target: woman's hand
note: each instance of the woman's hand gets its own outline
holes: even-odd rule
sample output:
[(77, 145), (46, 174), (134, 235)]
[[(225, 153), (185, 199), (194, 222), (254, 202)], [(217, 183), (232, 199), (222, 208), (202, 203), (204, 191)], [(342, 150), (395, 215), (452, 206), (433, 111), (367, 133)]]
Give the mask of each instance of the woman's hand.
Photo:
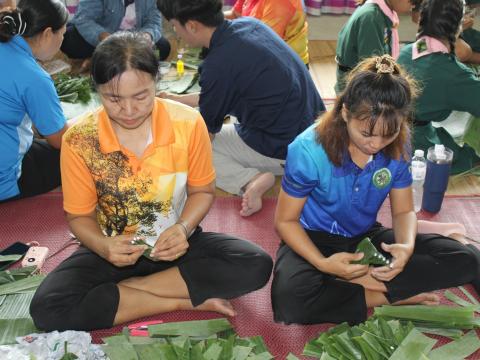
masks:
[(371, 273), (374, 278), (381, 281), (389, 281), (402, 272), (405, 266), (413, 253), (413, 249), (409, 245), (405, 244), (398, 244), (400, 243), (390, 244), (382, 243), (381, 245), (383, 250), (390, 253), (392, 255), (392, 259), (391, 263), (387, 266), (378, 267), (373, 269)]
[(135, 235), (131, 234), (132, 235), (122, 235), (111, 237), (106, 237), (104, 240), (104, 246), (100, 254), (103, 258), (118, 267), (122, 267), (132, 265), (136, 263), (139, 258), (148, 247), (145, 245), (134, 245), (131, 243)]
[(150, 255), (154, 258), (158, 260), (167, 261), (173, 261), (184, 255), (187, 251), (189, 244), (187, 240), (187, 235), (184, 228), (181, 224), (174, 224), (174, 225), (165, 230), (159, 237)]
[(357, 261), (363, 258), (364, 254), (362, 253), (354, 253), (340, 252), (334, 254), (327, 258), (322, 261), (321, 271), (334, 275), (344, 279), (349, 280), (365, 275), (368, 271), (368, 265), (355, 264), (351, 264), (352, 261)]

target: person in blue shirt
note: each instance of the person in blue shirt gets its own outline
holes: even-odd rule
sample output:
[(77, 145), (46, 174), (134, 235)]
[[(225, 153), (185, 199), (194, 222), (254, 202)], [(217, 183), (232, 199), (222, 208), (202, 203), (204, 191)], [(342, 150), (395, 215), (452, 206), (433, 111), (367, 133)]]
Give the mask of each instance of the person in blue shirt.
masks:
[[(218, 187), (230, 193), (242, 195), (241, 216), (248, 216), (262, 209), (262, 195), (274, 185), (274, 175), (281, 175), (288, 145), (300, 133), (310, 125), (325, 108), (306, 66), (294, 51), (266, 25), (254, 18), (242, 18), (232, 21), (224, 19), (221, 0), (159, 0), (158, 5), (161, 12), (173, 25), (177, 34), (191, 46), (208, 48), (209, 52), (199, 69), (201, 90), (199, 94), (180, 95), (164, 94), (169, 98), (193, 106), (198, 106), (213, 140), (213, 155)], [(238, 123), (223, 124), (226, 115), (233, 115)]]
[[(17, 9), (0, 12), (0, 98), (0, 201), (32, 196), (49, 191), (60, 185), (59, 152), (62, 134), (66, 131), (67, 125), (53, 81), (37, 62), (51, 59), (59, 50), (66, 28), (68, 13), (63, 3), (58, 0), (20, 0), (17, 5)], [(33, 127), (42, 135), (44, 139), (33, 138)]]
[(162, 21), (161, 16), (156, 6), (155, 0), (80, 0), (75, 14), (68, 26), (61, 49), (68, 57), (75, 59), (89, 59), (92, 55), (98, 43), (113, 33), (120, 30), (135, 30), (144, 33), (147, 39), (151, 41), (159, 49), (160, 57), (160, 61), (166, 59), (170, 52), (170, 45), (167, 39), (162, 36)]
[[(479, 264), (478, 250), (468, 243), (466, 237), (456, 234), (455, 239), (436, 234), (417, 234), (417, 219), (413, 209), (409, 144), (412, 102), (416, 94), (415, 86), (389, 55), (366, 59), (356, 68), (345, 90), (336, 101), (334, 108), (301, 134), (289, 145), (283, 180), (275, 216), (275, 227), (282, 240), (275, 264), (271, 295), (275, 322), (308, 324), (327, 322), (356, 324), (367, 318), (367, 308), (387, 304), (439, 304), (439, 297), (430, 291), (477, 281)], [(358, 243), (367, 236), (371, 238), (373, 244), (383, 255), (391, 260), (390, 265), (375, 267), (351, 263), (362, 259), (364, 253), (355, 253)], [(393, 229), (386, 228), (376, 221), (378, 211), (388, 195), (390, 199)]]

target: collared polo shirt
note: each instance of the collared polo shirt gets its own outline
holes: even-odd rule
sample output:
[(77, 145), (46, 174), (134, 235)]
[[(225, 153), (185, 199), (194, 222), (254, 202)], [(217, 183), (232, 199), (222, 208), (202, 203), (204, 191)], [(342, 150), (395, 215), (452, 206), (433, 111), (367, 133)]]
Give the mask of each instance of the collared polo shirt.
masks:
[(402, 160), (394, 160), (387, 157), (381, 152), (376, 154), (364, 169), (359, 168), (347, 155), (342, 166), (338, 167), (331, 163), (322, 145), (316, 141), (315, 125), (312, 125), (289, 145), (284, 177), (282, 181), (282, 189), (291, 196), (299, 198), (307, 197), (300, 219), (301, 224), (306, 229), (325, 232), (346, 237), (353, 237), (367, 232), (376, 221), (378, 211), (392, 188), (404, 188), (410, 186), (412, 182), (410, 164)]
[(196, 186), (204, 186), (211, 183), (216, 177), (212, 162), (210, 138), (203, 120), (198, 112), (184, 105), (172, 101), (156, 99), (152, 115), (152, 141), (147, 147), (142, 157), (139, 158), (119, 143), (107, 114), (103, 108), (87, 117), (67, 131), (63, 140), (61, 156), (62, 184), (64, 196), (64, 208), (66, 212), (79, 215), (88, 214), (96, 210), (98, 221), (104, 233), (108, 236), (133, 233), (144, 236), (153, 244), (163, 231), (177, 221), (183, 209), (187, 194), (187, 185)]
[(241, 139), (250, 147), (261, 154), (272, 158), (285, 159), (288, 145), (294, 138), (311, 124), (325, 108), (306, 66), (287, 44), (267, 26), (258, 20), (246, 17), (230, 21), (226, 20), (214, 30), (210, 43), (209, 52), (199, 69), (201, 90), (199, 102), (200, 110), (210, 132), (214, 134), (221, 130), (225, 116), (229, 114), (235, 116), (239, 123), (234, 126)]
[(16, 196), (19, 192), (17, 182), (21, 175), (22, 159), (32, 144), (33, 138), (32, 123), (41, 135), (49, 136), (63, 129), (66, 121), (51, 77), (38, 65), (28, 44), (21, 36), (15, 36), (8, 42), (0, 44), (0, 76), (1, 80), (0, 93), (0, 200)]

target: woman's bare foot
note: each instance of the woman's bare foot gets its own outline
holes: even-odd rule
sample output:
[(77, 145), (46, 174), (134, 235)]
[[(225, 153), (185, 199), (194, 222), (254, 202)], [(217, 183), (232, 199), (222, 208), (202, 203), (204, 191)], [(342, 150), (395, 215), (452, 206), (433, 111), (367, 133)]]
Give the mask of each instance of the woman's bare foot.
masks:
[(261, 210), (262, 206), (262, 197), (264, 193), (270, 189), (274, 185), (275, 181), (275, 176), (269, 172), (259, 174), (250, 181), (246, 186), (245, 192), (242, 196), (242, 208), (240, 211), (240, 215), (245, 217), (250, 215)]
[(435, 306), (435, 305), (439, 305), (440, 301), (440, 300), (439, 296), (433, 293), (421, 293), (419, 294), (406, 299), (395, 302), (394, 305), (413, 305), (417, 304)]
[(195, 307), (194, 310), (205, 311), (212, 311), (216, 312), (232, 317), (237, 315), (231, 303), (224, 299), (216, 298), (212, 298), (205, 301), (205, 302)]

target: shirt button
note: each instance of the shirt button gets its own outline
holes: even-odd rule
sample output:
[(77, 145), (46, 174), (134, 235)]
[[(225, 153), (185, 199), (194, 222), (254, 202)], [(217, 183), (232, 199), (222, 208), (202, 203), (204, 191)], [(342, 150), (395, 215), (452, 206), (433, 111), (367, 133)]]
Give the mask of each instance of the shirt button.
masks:
[(355, 191), (358, 192), (359, 190), (358, 186), (357, 188), (356, 186)]

